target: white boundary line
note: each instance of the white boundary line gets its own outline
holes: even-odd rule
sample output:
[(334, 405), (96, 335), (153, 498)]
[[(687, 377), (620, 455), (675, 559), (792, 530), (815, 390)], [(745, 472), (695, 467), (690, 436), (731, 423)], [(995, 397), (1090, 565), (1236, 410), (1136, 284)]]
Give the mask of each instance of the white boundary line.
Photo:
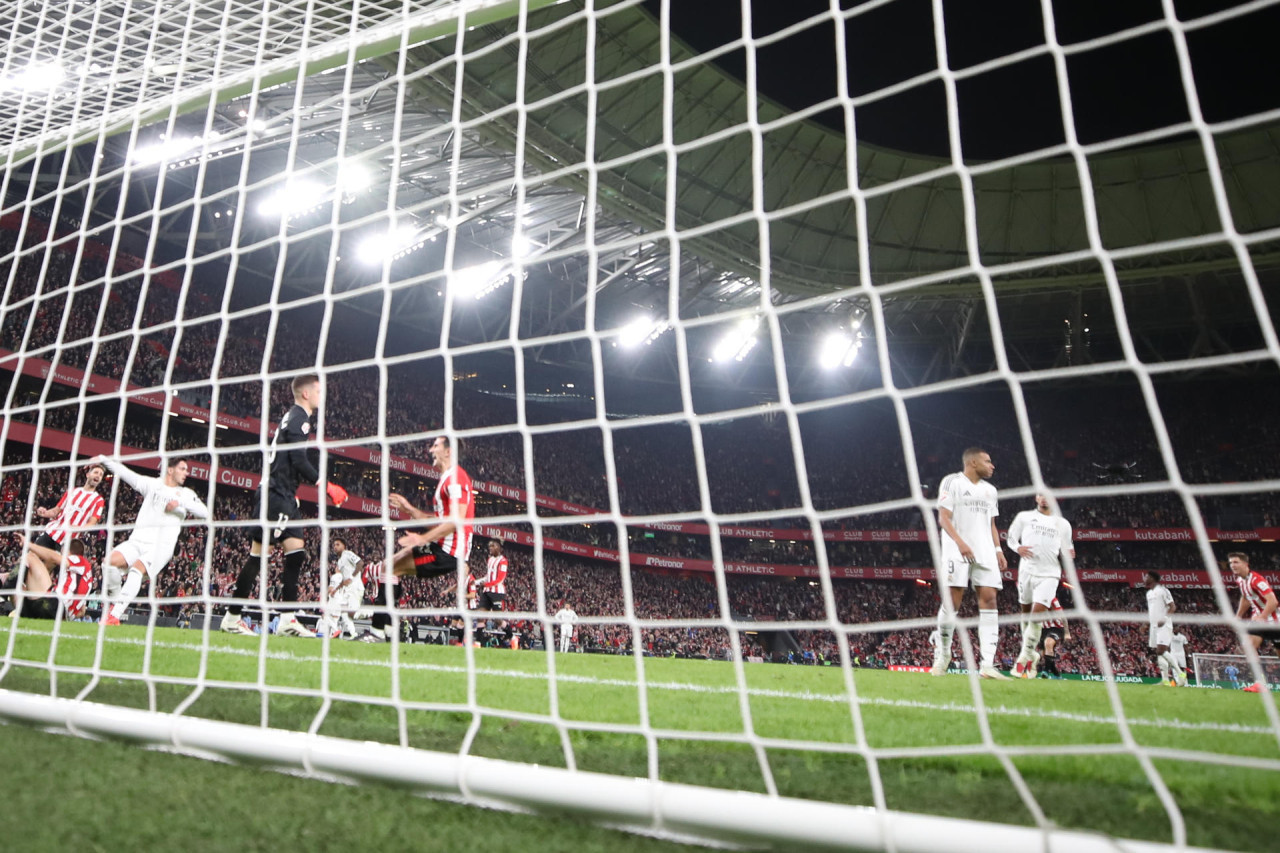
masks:
[[(1194, 731), (1214, 731), (1239, 734), (1273, 734), (1269, 727), (1233, 723), (1199, 722), (1157, 718), (1153, 719), (1127, 718), (1128, 724), (1146, 727)], [(1000, 716), (1050, 719), (1087, 724), (1118, 725), (1115, 716), (999, 705), (986, 707), (987, 713)], [(251, 658), (321, 665), (327, 661), (321, 656), (301, 655), (280, 651), (261, 651), (257, 648), (244, 648), (210, 644), (209, 652)], [(945, 712), (979, 713), (975, 707), (959, 703), (932, 703), (923, 701), (859, 696), (857, 701), (864, 706), (892, 707)], [(746, 687), (747, 694), (756, 697), (844, 704), (850, 700), (847, 695)], [(646, 681), (646, 686), (652, 689), (709, 694), (739, 695), (737, 686), (720, 686), (668, 681)], [(574, 675), (556, 673), (556, 682), (628, 688), (638, 687), (634, 680)], [(549, 677), (546, 672), (491, 668), (478, 666), (474, 670), (477, 675), (543, 681)], [(398, 669), (460, 675), (468, 674), (467, 666), (399, 662)], [(326, 663), (384, 668), (390, 668), (390, 661), (330, 656)], [(202, 650), (200, 644), (152, 641), (150, 647), (198, 652)], [(105, 643), (147, 647), (146, 640), (128, 637), (111, 637)], [(52, 637), (49, 633), (28, 629), (13, 629), (21, 636)], [(60, 634), (60, 639), (97, 640), (97, 636)]]

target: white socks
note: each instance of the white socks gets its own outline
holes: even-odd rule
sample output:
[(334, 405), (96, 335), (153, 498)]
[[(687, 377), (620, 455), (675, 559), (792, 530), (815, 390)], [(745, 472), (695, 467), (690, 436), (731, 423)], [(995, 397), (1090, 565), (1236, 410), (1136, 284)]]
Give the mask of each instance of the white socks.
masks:
[(989, 610), (979, 609), (979, 624), (978, 628), (981, 662), (980, 666), (984, 668), (994, 666), (996, 652), (998, 641), (998, 610)]
[(1161, 654), (1157, 656), (1157, 664), (1163, 680), (1166, 681), (1170, 680), (1171, 676), (1171, 668), (1170, 663), (1166, 654)]
[(938, 642), (934, 660), (950, 660), (950, 653), (955, 627), (954, 613), (944, 606), (938, 612)]
[(120, 619), (139, 592), (142, 582), (142, 572), (135, 568), (131, 567), (120, 591), (120, 597), (112, 608), (112, 614), (115, 618)]
[(1024, 659), (1028, 660), (1033, 657), (1043, 631), (1043, 623), (1036, 621), (1025, 624), (1023, 631), (1023, 641), (1021, 655)]

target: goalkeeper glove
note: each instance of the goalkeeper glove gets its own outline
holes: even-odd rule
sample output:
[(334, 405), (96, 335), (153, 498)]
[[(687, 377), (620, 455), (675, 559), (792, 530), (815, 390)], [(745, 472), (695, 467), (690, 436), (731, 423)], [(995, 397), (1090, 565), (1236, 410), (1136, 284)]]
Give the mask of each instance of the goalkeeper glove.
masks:
[(346, 490), (338, 484), (330, 482), (326, 484), (325, 490), (329, 498), (335, 506), (342, 506), (348, 499), (348, 494)]

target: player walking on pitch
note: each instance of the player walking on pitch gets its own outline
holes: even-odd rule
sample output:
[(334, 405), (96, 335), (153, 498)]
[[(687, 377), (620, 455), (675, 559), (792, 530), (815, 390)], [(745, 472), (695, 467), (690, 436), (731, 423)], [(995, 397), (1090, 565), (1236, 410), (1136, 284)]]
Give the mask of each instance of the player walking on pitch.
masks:
[(184, 486), (189, 470), (188, 462), (171, 457), (163, 466), (164, 474), (160, 477), (147, 477), (139, 475), (113, 458), (100, 457), (95, 461), (107, 466), (115, 476), (139, 493), (143, 501), (129, 537), (115, 546), (108, 556), (107, 565), (116, 570), (127, 571), (119, 595), (111, 608), (103, 614), (102, 622), (107, 625), (120, 625), (120, 620), (139, 592), (144, 574), (153, 582), (172, 559), (183, 522), (190, 516), (203, 519), (210, 518), (209, 509), (194, 491)]
[[(303, 443), (310, 440), (315, 431), (314, 417), (321, 404), (320, 376), (308, 374), (294, 378), (292, 385), (294, 404), (281, 421), (273, 437), (268, 459), (270, 470), (268, 479), (259, 489), (260, 511), (258, 517), (267, 519), (267, 528), (253, 531), (250, 553), (240, 571), (234, 589), (234, 595), (244, 599), (250, 595), (261, 569), (263, 544), (283, 548), (284, 562), (282, 600), (290, 604), (298, 602), (298, 578), (306, 558), (303, 529), (296, 524), (302, 512), (296, 493), (302, 482), (320, 485), (320, 475), (309, 459)], [(240, 617), (245, 603), (241, 601), (234, 601), (228, 605), (220, 629), (228, 633), (253, 634)], [(298, 636), (315, 636), (301, 624), (293, 612), (281, 615), (278, 632)], [(349, 498), (345, 489), (334, 483), (326, 483), (323, 489), (335, 506), (340, 506)], [(292, 446), (282, 450), (277, 447), (281, 443)]]
[(1071, 523), (1059, 516), (1054, 516), (1046, 495), (1036, 494), (1036, 510), (1025, 510), (1016, 515), (1008, 531), (1008, 546), (1019, 555), (1017, 590), (1022, 614), (1031, 614), (1031, 619), (1024, 620), (1021, 651), (1015, 663), (1013, 674), (1018, 677), (1026, 677), (1033, 671), (1039, 655), (1036, 651), (1044, 626), (1042, 618), (1036, 615), (1048, 611), (1056, 597), (1062, 571), (1060, 557), (1064, 550), (1074, 560)]
[(1172, 615), (1176, 610), (1176, 605), (1169, 590), (1160, 583), (1160, 574), (1155, 571), (1149, 571), (1145, 574), (1147, 585), (1146, 599), (1148, 607), (1149, 625), (1149, 647), (1159, 669), (1163, 683), (1186, 686), (1185, 670), (1174, 673), (1178, 666), (1171, 653), (1173, 629), (1172, 624)]
[(988, 481), (996, 469), (988, 453), (980, 448), (968, 448), (963, 454), (964, 469), (943, 479), (938, 496), (939, 523), (942, 528), (940, 581), (942, 602), (938, 616), (938, 638), (931, 675), (944, 676), (950, 661), (956, 614), (962, 602), (965, 589), (972, 584), (977, 595), (979, 612), (980, 675), (984, 678), (1002, 680), (1009, 678), (994, 667), (998, 637), (997, 593), (1002, 587), (1002, 573), (1008, 566), (994, 521), (998, 514), (997, 490)]

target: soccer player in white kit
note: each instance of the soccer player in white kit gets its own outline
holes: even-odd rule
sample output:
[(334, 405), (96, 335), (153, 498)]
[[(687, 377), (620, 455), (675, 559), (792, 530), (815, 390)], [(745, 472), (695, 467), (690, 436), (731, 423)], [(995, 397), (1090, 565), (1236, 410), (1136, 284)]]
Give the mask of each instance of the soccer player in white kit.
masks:
[(577, 615), (566, 601), (554, 615), (554, 619), (560, 627), (560, 650), (563, 654), (569, 652), (577, 618)]
[(360, 608), (365, 593), (362, 574), (364, 562), (355, 552), (348, 548), (345, 540), (335, 536), (331, 549), (338, 559), (336, 568), (329, 580), (329, 601), (324, 613), (326, 624), (326, 633), (334, 631), (341, 625), (346, 628), (350, 638), (355, 638), (357, 634), (351, 615)]
[(1173, 634), (1171, 641), (1171, 646), (1170, 651), (1175, 663), (1175, 673), (1184, 678), (1187, 669), (1186, 652), (1186, 647), (1189, 638), (1182, 632), (1180, 631)]
[(944, 676), (951, 659), (950, 649), (955, 628), (955, 615), (962, 602), (965, 589), (972, 584), (977, 594), (979, 613), (980, 674), (983, 678), (1005, 680), (1009, 678), (994, 667), (998, 635), (997, 593), (1002, 587), (1002, 573), (1008, 566), (994, 521), (998, 514), (997, 491), (988, 481), (995, 470), (989, 453), (979, 448), (968, 448), (963, 454), (964, 469), (943, 479), (938, 496), (939, 523), (942, 528), (940, 577), (942, 601), (938, 616), (938, 638), (931, 675)]
[(1020, 606), (1023, 614), (1032, 613), (1032, 619), (1024, 621), (1022, 648), (1014, 667), (1014, 676), (1025, 677), (1033, 672), (1038, 655), (1036, 651), (1043, 629), (1043, 622), (1033, 614), (1047, 612), (1056, 597), (1061, 575), (1060, 555), (1065, 550), (1073, 560), (1075, 556), (1070, 522), (1059, 516), (1054, 516), (1046, 495), (1036, 494), (1036, 509), (1019, 512), (1008, 529), (1007, 545), (1020, 555), (1017, 585)]
[(1149, 644), (1161, 675), (1163, 683), (1186, 686), (1185, 670), (1179, 670), (1171, 652), (1173, 631), (1171, 615), (1177, 610), (1170, 591), (1160, 583), (1160, 574), (1155, 571), (1149, 571), (1145, 574), (1147, 586), (1146, 598), (1148, 607), (1149, 625)]
[(118, 477), (142, 496), (143, 503), (134, 522), (132, 534), (112, 550), (108, 557), (107, 566), (129, 571), (115, 603), (104, 615), (102, 621), (107, 625), (118, 625), (122, 616), (139, 592), (145, 572), (153, 581), (172, 559), (182, 524), (189, 515), (207, 520), (211, 514), (204, 503), (191, 489), (184, 486), (190, 468), (185, 460), (171, 459), (165, 463), (163, 477), (145, 477), (137, 474), (114, 459), (99, 457), (96, 461), (105, 465)]

